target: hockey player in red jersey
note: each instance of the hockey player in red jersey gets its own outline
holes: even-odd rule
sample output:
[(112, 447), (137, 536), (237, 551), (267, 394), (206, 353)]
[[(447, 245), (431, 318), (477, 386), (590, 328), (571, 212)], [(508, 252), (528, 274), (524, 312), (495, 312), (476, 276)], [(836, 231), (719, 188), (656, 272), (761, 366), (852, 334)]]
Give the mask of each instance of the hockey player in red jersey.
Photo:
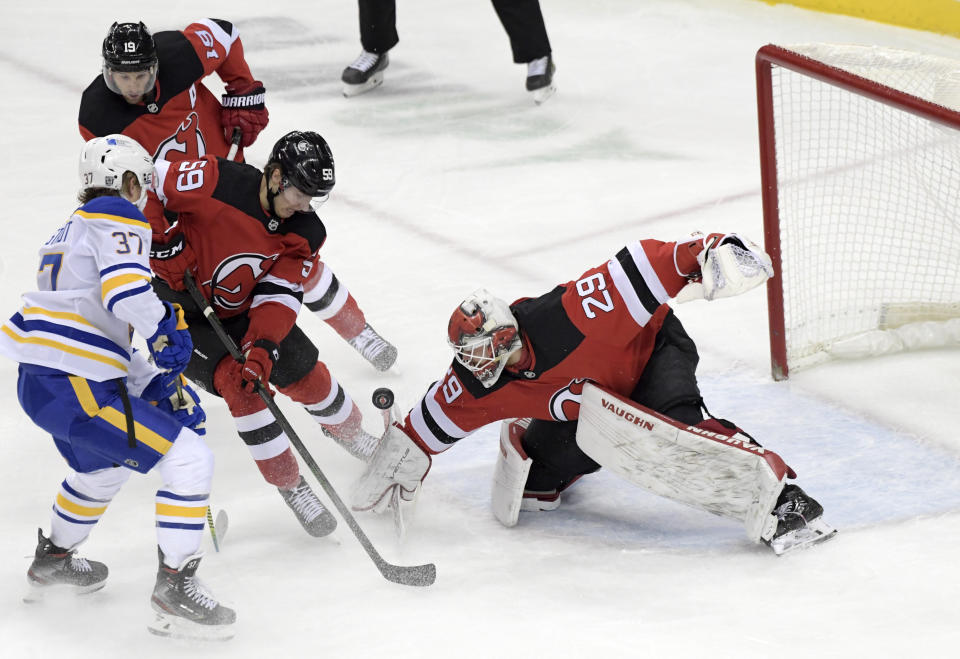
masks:
[[(280, 139), (272, 150), (265, 170), (209, 156), (172, 164), (158, 161), (154, 186), (145, 211), (154, 231), (150, 265), (159, 278), (153, 282), (161, 298), (183, 304), (196, 349), (184, 374), (203, 388), (225, 398), (239, 432), (265, 479), (277, 487), (306, 530), (317, 537), (333, 530), (335, 522), (303, 479), (287, 438), (255, 390), (255, 382), (268, 383), (303, 406), (331, 437), (357, 458), (368, 459), (379, 439), (362, 431), (360, 409), (318, 358), (318, 350), (296, 324), (304, 289), (326, 237), (325, 227), (310, 205), (324, 202), (335, 184), (333, 157), (327, 143), (317, 133), (293, 131)], [(246, 356), (243, 365), (233, 359), (184, 289), (183, 275), (189, 268), (223, 324)], [(167, 215), (172, 212), (179, 219), (168, 225)]]
[[(102, 45), (103, 71), (83, 93), (79, 113), (80, 134), (86, 139), (120, 132), (135, 139), (151, 153), (155, 161), (176, 162), (201, 158), (207, 155), (228, 157), (233, 132), (240, 130), (240, 150), (235, 158), (243, 162), (243, 148), (252, 144), (269, 121), (264, 85), (254, 78), (244, 57), (243, 45), (236, 26), (222, 19), (202, 19), (181, 30), (162, 31), (152, 35), (143, 23), (113, 23)], [(397, 350), (368, 324), (355, 299), (327, 266), (317, 260), (305, 288), (304, 303), (379, 371), (387, 370), (396, 360)], [(203, 83), (203, 79), (216, 72), (227, 87), (221, 103)]]
[[(103, 65), (102, 74), (93, 80), (82, 95), (79, 112), (80, 133), (86, 139), (113, 133), (122, 133), (135, 139), (149, 151), (155, 160), (175, 161), (199, 158), (209, 154), (225, 157), (229, 151), (233, 129), (240, 129), (240, 149), (252, 144), (269, 121), (263, 84), (254, 78), (244, 57), (243, 46), (236, 27), (227, 20), (203, 19), (180, 30), (162, 31), (153, 36), (143, 23), (113, 23), (102, 45)], [(222, 104), (201, 81), (215, 71), (227, 87)]]
[[(487, 423), (505, 419), (494, 496), (494, 512), (505, 525), (515, 525), (518, 510), (549, 510), (559, 505), (561, 493), (580, 477), (607, 466), (639, 484), (648, 485), (629, 463), (632, 453), (619, 445), (602, 449), (603, 464), (581, 450), (584, 388), (592, 385), (609, 394), (621, 414), (628, 406), (633, 419), (643, 418), (651, 428), (663, 421), (697, 451), (737, 465), (747, 464), (741, 490), (731, 481), (708, 493), (695, 491), (704, 478), (646, 488), (666, 496), (678, 489), (683, 496), (671, 497), (744, 521), (753, 540), (768, 542), (778, 553), (809, 540), (829, 537), (833, 530), (824, 525), (822, 533), (798, 541), (796, 533), (819, 518), (823, 508), (798, 487), (784, 482), (793, 472), (773, 453), (762, 448), (730, 422), (703, 415), (705, 408), (696, 380), (697, 349), (666, 302), (680, 293), (713, 299), (738, 294), (765, 281), (772, 273), (769, 257), (752, 243), (733, 234), (714, 234), (685, 242), (636, 241), (623, 249), (612, 259), (539, 297), (521, 299), (509, 305), (481, 288), (456, 307), (448, 325), (448, 341), (456, 355), (451, 367), (402, 421), (388, 429), (356, 490), (354, 508), (399, 511), (403, 501), (413, 501), (435, 456)], [(742, 462), (743, 455), (720, 444), (752, 449), (763, 456), (760, 464)], [(766, 509), (743, 507), (736, 499), (760, 499)], [(759, 472), (767, 479), (760, 485)]]

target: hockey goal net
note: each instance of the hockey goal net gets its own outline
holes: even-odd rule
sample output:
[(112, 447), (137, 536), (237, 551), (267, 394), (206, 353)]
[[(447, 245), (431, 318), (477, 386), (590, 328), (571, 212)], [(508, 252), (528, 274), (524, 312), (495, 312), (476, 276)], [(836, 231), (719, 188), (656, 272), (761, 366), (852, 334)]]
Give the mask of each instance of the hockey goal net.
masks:
[(787, 47), (769, 45), (759, 49), (756, 60), (759, 128), (766, 247), (778, 274), (768, 282), (768, 304), (773, 378), (781, 380), (793, 371), (833, 358), (870, 356), (908, 348), (960, 345), (960, 61), (869, 46), (812, 44)]

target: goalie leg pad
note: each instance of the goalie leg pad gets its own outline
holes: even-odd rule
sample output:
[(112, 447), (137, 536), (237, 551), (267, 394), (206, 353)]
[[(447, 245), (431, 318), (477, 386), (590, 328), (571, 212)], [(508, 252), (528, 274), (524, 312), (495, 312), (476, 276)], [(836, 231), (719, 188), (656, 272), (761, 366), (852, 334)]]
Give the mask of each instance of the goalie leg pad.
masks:
[(497, 520), (506, 527), (516, 526), (523, 501), (524, 488), (533, 462), (525, 453), (520, 441), (529, 423), (529, 419), (504, 420), (501, 425), (499, 451), (493, 478), (492, 497), (492, 509)]
[(755, 444), (739, 433), (729, 436), (678, 422), (588, 383), (584, 388), (576, 441), (582, 450), (594, 460), (629, 481), (657, 494), (702, 510), (743, 522), (750, 540), (758, 543), (763, 536), (769, 537), (776, 525), (776, 518), (771, 514), (790, 470), (778, 455)]

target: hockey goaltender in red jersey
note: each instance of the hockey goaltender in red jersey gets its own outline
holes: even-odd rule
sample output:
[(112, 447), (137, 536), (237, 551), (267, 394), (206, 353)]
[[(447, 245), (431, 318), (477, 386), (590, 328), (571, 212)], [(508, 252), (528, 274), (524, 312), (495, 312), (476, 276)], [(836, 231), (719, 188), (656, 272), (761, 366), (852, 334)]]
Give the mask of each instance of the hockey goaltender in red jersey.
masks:
[[(102, 45), (103, 71), (83, 93), (79, 113), (80, 132), (84, 139), (118, 133), (132, 137), (151, 153), (155, 161), (180, 162), (210, 155), (225, 158), (230, 152), (232, 135), (239, 130), (239, 150), (234, 158), (243, 161), (243, 148), (251, 145), (269, 122), (263, 82), (254, 79), (244, 55), (238, 28), (227, 20), (207, 18), (191, 24), (183, 30), (160, 31), (153, 36), (143, 23), (113, 23)], [(396, 361), (397, 349), (370, 326), (353, 296), (328, 266), (318, 259), (305, 286), (304, 304), (377, 369), (385, 371)], [(201, 81), (216, 72), (227, 87), (221, 103)]]
[[(325, 226), (312, 208), (326, 200), (335, 184), (334, 162), (328, 143), (317, 133), (294, 131), (281, 138), (274, 146), (264, 171), (252, 166), (210, 156), (173, 164), (157, 161), (154, 187), (144, 211), (152, 226), (151, 267), (159, 278), (153, 282), (160, 298), (183, 305), (196, 349), (184, 374), (201, 387), (224, 398), (235, 421), (237, 430), (267, 481), (277, 487), (306, 530), (317, 537), (332, 532), (336, 522), (304, 481), (286, 436), (255, 390), (255, 382), (269, 384), (304, 407), (324, 431), (359, 459), (369, 459), (379, 439), (363, 432), (359, 408), (318, 358), (318, 350), (296, 324), (305, 285), (326, 237)], [(184, 272), (190, 270), (224, 326), (246, 357), (242, 364), (233, 359), (184, 288)], [(166, 219), (171, 211), (178, 219), (172, 226)]]
[(604, 467), (655, 493), (743, 522), (752, 541), (767, 543), (778, 554), (829, 538), (836, 532), (822, 520), (822, 507), (795, 484), (785, 482), (796, 474), (779, 458), (729, 421), (708, 416), (695, 378), (698, 350), (667, 303), (671, 298), (711, 300), (743, 293), (773, 275), (769, 257), (751, 241), (733, 234), (714, 234), (679, 243), (645, 239), (628, 245), (609, 261), (539, 297), (521, 299), (510, 305), (481, 288), (455, 308), (448, 325), (448, 341), (456, 356), (450, 368), (401, 422), (389, 426), (354, 493), (355, 510), (392, 511), (402, 525), (402, 509), (414, 501), (434, 457), (485, 424), (503, 419), (499, 457), (494, 476), (493, 512), (508, 527), (516, 524), (520, 510), (548, 510), (558, 507), (562, 492), (582, 476)]

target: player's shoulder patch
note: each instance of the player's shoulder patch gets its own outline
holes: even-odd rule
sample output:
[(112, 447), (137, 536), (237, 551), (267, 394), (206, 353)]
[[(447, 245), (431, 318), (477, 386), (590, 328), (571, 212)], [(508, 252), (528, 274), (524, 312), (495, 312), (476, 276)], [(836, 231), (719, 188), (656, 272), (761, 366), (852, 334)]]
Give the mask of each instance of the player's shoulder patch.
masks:
[(516, 317), (519, 325), (528, 336), (533, 347), (535, 359), (535, 372), (539, 374), (557, 365), (579, 346), (585, 337), (571, 320), (563, 306), (562, 298), (567, 289), (559, 284), (554, 289), (539, 297), (523, 299), (511, 305), (511, 309)]
[(144, 215), (133, 203), (119, 196), (104, 196), (93, 199), (76, 210), (74, 214), (86, 220), (103, 220), (150, 230), (150, 226)]
[(159, 66), (158, 77), (160, 87), (161, 101), (167, 101), (185, 90), (204, 77), (203, 65), (192, 44), (182, 32), (173, 30), (154, 33), (154, 39), (156, 46)]
[(219, 174), (212, 198), (234, 208), (259, 221), (263, 221), (264, 213), (260, 205), (259, 197), (260, 181), (263, 173), (257, 168), (251, 165), (216, 157), (216, 162)]
[(313, 212), (306, 213), (302, 212), (297, 212), (280, 225), (278, 232), (287, 235), (294, 234), (303, 237), (309, 245), (311, 253), (315, 253), (323, 244), (327, 236), (325, 226), (317, 214)]

